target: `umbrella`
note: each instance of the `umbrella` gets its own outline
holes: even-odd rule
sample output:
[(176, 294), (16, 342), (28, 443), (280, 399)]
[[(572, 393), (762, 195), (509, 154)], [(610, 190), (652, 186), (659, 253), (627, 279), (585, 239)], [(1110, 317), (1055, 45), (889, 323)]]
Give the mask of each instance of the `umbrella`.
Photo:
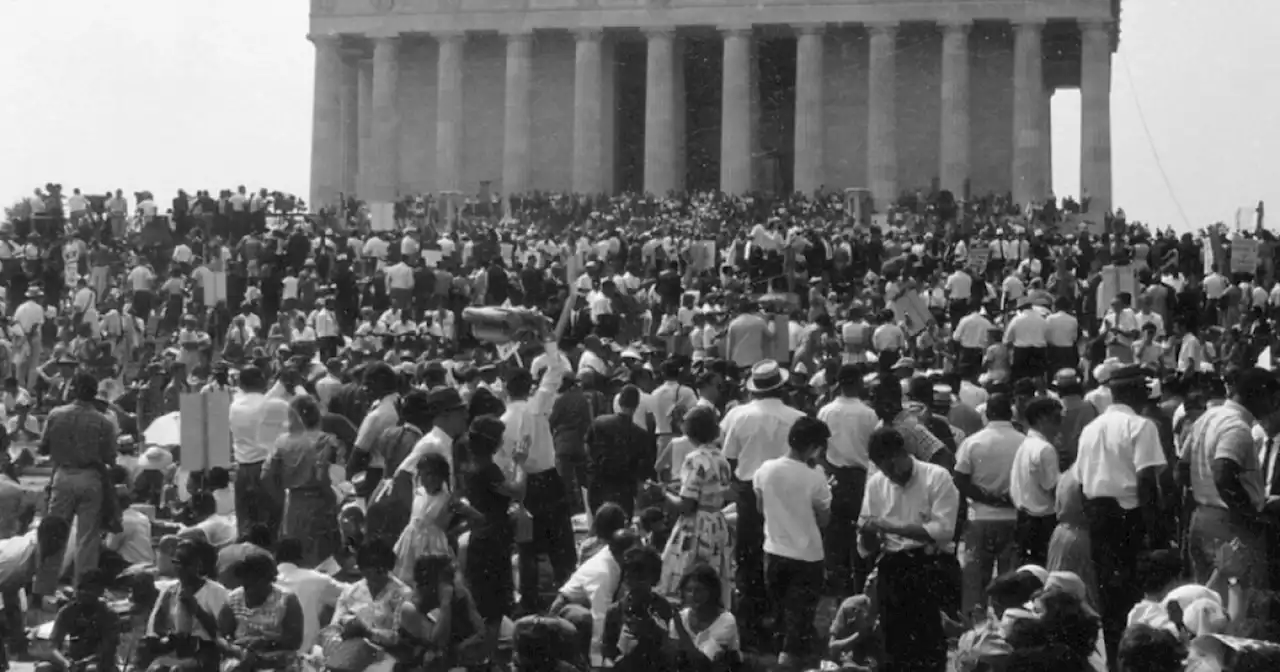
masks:
[(154, 420), (143, 433), (144, 445), (174, 446), (181, 445), (181, 425), (179, 412), (172, 412)]

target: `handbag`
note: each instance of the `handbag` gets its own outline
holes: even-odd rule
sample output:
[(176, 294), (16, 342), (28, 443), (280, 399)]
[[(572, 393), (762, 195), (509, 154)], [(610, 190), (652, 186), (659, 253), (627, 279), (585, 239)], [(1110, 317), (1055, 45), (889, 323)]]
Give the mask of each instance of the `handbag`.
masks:
[(342, 639), (331, 647), (326, 647), (324, 664), (327, 669), (333, 672), (362, 672), (375, 663), (384, 653), (380, 648), (374, 645), (364, 638)]

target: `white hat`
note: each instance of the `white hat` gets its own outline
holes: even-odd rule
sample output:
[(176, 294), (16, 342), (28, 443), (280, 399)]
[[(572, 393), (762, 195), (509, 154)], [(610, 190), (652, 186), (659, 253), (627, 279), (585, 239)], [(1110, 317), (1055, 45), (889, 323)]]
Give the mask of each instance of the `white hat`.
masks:
[(770, 359), (764, 359), (751, 367), (751, 377), (746, 386), (749, 392), (758, 393), (770, 391), (780, 388), (786, 383), (789, 377), (789, 372), (779, 365), (777, 361)]
[(157, 446), (151, 446), (142, 454), (139, 460), (139, 467), (144, 471), (166, 471), (173, 463), (173, 457), (171, 453), (163, 447)]

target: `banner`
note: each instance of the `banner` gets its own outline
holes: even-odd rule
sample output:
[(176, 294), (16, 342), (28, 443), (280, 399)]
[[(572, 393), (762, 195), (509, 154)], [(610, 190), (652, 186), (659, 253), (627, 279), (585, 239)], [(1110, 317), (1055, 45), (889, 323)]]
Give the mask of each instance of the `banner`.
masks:
[(1258, 251), (1259, 247), (1257, 240), (1238, 237), (1232, 239), (1230, 249), (1231, 273), (1243, 273), (1254, 274), (1257, 270), (1259, 259)]
[(182, 448), (181, 458), (182, 468), (190, 473), (213, 467), (230, 467), (232, 463), (231, 437), (229, 423), (230, 394), (224, 390), (204, 393), (187, 393), (180, 396), (180, 432)]

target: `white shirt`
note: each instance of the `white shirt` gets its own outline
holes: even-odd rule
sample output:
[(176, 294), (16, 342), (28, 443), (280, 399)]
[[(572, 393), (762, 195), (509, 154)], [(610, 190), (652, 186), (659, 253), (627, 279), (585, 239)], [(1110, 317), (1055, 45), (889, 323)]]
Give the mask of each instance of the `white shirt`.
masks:
[(233, 398), (229, 408), (229, 424), (232, 436), (233, 458), (238, 465), (245, 465), (265, 461), (276, 440), (286, 432), (289, 413), (288, 403), (280, 399), (271, 398), (261, 393), (242, 393)]
[(31, 334), (45, 322), (45, 313), (44, 309), (40, 304), (33, 300), (28, 300), (21, 304), (16, 310), (14, 316), (14, 320), (22, 329), (24, 334)]
[(738, 460), (736, 479), (743, 481), (752, 481), (756, 471), (766, 460), (784, 456), (788, 450), (788, 435), (792, 426), (804, 413), (787, 405), (777, 398), (762, 398), (731, 409), (721, 421), (721, 432), (724, 457), (730, 460)]
[[(980, 431), (965, 439), (958, 448), (955, 470), (958, 474), (969, 475), (973, 484), (989, 494), (1004, 495), (1009, 493), (1012, 468), (1018, 451), (1026, 436), (1020, 432), (1009, 421), (993, 421)], [(993, 507), (986, 504), (970, 501), (970, 520), (999, 521), (1016, 519), (1016, 509)]]
[(131, 565), (138, 564), (154, 564), (156, 559), (151, 537), (151, 520), (142, 512), (131, 507), (122, 511), (122, 532), (109, 534), (105, 546), (119, 553), (123, 560)]
[(1046, 319), (1035, 310), (1027, 309), (1021, 311), (1010, 321), (1005, 333), (1005, 342), (1011, 344), (1016, 348), (1044, 348), (1047, 343), (1046, 338), (1047, 324)]
[[(187, 613), (177, 596), (179, 591), (176, 580), (163, 586), (157, 585), (163, 595), (166, 590), (172, 591), (172, 598), (167, 602), (170, 610), (169, 621), (175, 632), (191, 634), (196, 637), (210, 641), (214, 639), (193, 615)], [(213, 580), (206, 580), (204, 584), (195, 594), (194, 599), (201, 609), (216, 617), (228, 601), (229, 591), (219, 583)], [(147, 621), (146, 632), (150, 635), (156, 635), (155, 622), (161, 608), (166, 601), (158, 598)]]
[(950, 275), (946, 283), (946, 291), (952, 300), (962, 301), (970, 299), (972, 288), (972, 278), (968, 273), (958, 270)]
[(397, 289), (403, 289), (412, 290), (414, 287), (414, 273), (413, 268), (403, 262), (401, 262), (386, 268), (385, 273), (386, 281), (388, 290)]
[(872, 468), (868, 455), (869, 437), (879, 424), (879, 419), (873, 410), (859, 398), (840, 396), (822, 407), (818, 412), (817, 418), (828, 424), (831, 436), (828, 442), (827, 459), (834, 467), (860, 467), (866, 469)]
[(1068, 313), (1062, 312), (1056, 312), (1046, 317), (1046, 327), (1045, 336), (1047, 345), (1057, 347), (1075, 347), (1079, 332), (1077, 319)]
[(1055, 514), (1056, 485), (1060, 474), (1058, 454), (1053, 445), (1037, 430), (1031, 429), (1018, 449), (1011, 469), (1010, 496), (1015, 506), (1033, 516), (1043, 517)]
[(453, 439), (446, 433), (438, 427), (434, 427), (416, 442), (411, 451), (400, 464), (397, 468), (397, 473), (407, 473), (416, 479), (417, 468), (419, 463), (424, 456), (431, 453), (440, 454), (448, 462), (451, 474), (457, 474), (453, 469)]
[(276, 585), (290, 591), (297, 596), (303, 614), (304, 622), (302, 643), (299, 649), (300, 653), (309, 652), (314, 644), (321, 626), (319, 617), (325, 608), (334, 606), (342, 593), (343, 585), (325, 574), (311, 569), (298, 568), (294, 563), (280, 563), (277, 568)]
[(597, 321), (601, 316), (613, 314), (612, 303), (611, 299), (602, 292), (595, 291), (588, 294), (588, 304), (592, 320)]
[(602, 642), (606, 618), (609, 607), (614, 603), (621, 580), (622, 570), (609, 548), (605, 547), (598, 551), (577, 568), (559, 591), (566, 598), (577, 603), (584, 602), (589, 604), (593, 620), (592, 627), (592, 649), (597, 651)]
[(958, 322), (953, 332), (952, 337), (962, 348), (977, 349), (985, 348), (988, 343), (988, 335), (994, 328), (990, 321), (980, 313), (975, 312), (964, 316)]
[[(900, 486), (878, 471), (868, 477), (859, 519), (859, 527), (872, 519), (896, 526), (909, 525), (922, 525), (937, 545), (947, 545), (954, 536), (959, 507), (959, 493), (948, 470), (941, 466), (913, 459), (913, 472), (905, 485)], [(885, 534), (881, 545), (884, 552), (890, 553), (922, 548), (924, 543), (895, 535)], [(859, 551), (864, 557), (871, 554), (859, 544)]]
[(666, 381), (651, 393), (657, 434), (672, 434), (671, 419), (671, 414), (676, 406), (681, 406), (687, 411), (691, 410), (697, 401), (697, 396), (691, 387), (681, 385), (675, 381)]
[(788, 456), (766, 460), (753, 475), (753, 484), (764, 520), (764, 551), (770, 554), (807, 562), (817, 562), (824, 560), (824, 548), (816, 511), (829, 511), (831, 503), (831, 491), (822, 472)]
[(128, 277), (134, 291), (150, 291), (153, 282), (155, 277), (151, 270), (145, 266), (138, 266), (131, 270)]
[(503, 448), (495, 459), (504, 468), (509, 464), (517, 447), (527, 452), (528, 457), (522, 468), (528, 474), (536, 474), (555, 468), (555, 451), (549, 421), (549, 416), (554, 400), (558, 395), (562, 380), (567, 371), (562, 365), (562, 360), (553, 355), (548, 369), (537, 388), (527, 400), (509, 401), (501, 419), (505, 425)]
[(1076, 469), (1086, 498), (1114, 498), (1123, 509), (1132, 510), (1138, 507), (1138, 472), (1151, 467), (1164, 467), (1167, 463), (1154, 422), (1137, 414), (1127, 405), (1111, 403), (1105, 411), (1085, 427), (1079, 439)]

